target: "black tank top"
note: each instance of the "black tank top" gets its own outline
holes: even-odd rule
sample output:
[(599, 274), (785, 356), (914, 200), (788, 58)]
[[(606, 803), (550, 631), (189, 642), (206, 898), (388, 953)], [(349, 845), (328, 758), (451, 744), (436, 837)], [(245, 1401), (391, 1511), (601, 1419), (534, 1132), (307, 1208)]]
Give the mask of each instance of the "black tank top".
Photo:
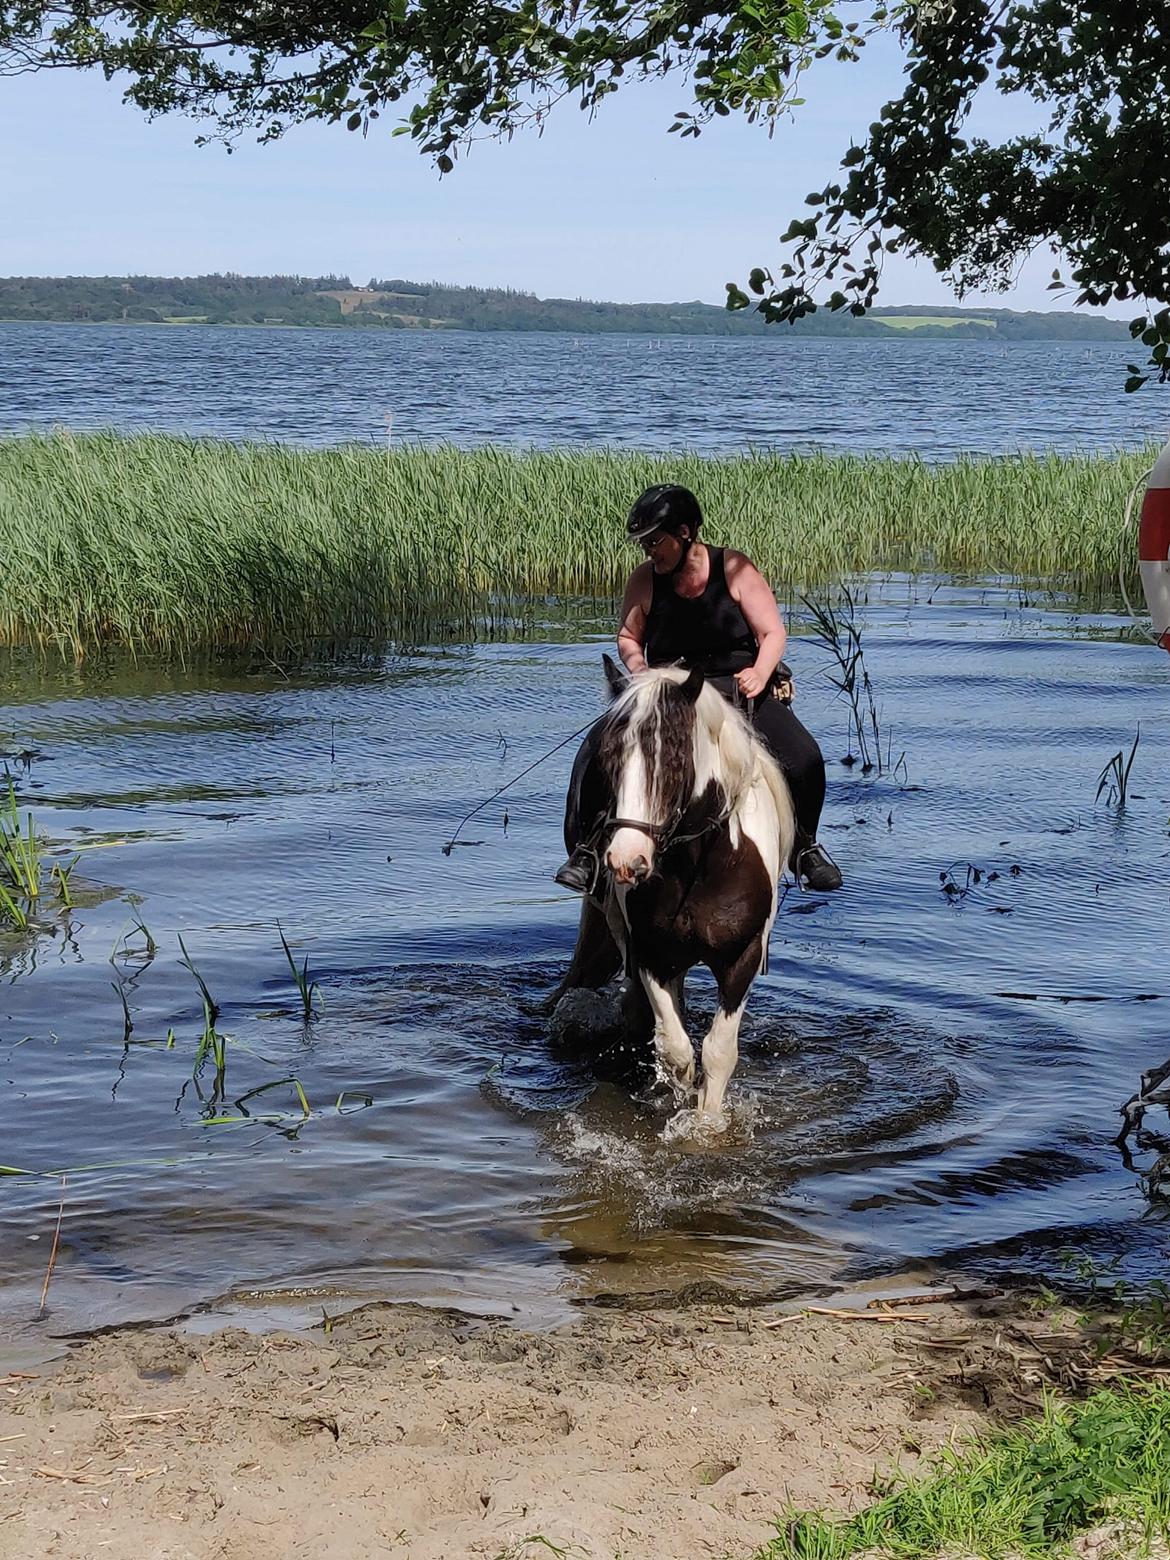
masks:
[(737, 602), (731, 596), (726, 579), (723, 548), (708, 547), (709, 577), (703, 592), (692, 600), (677, 595), (672, 576), (654, 573), (652, 600), (647, 620), (643, 652), (649, 665), (656, 666), (680, 663), (689, 668), (699, 667), (707, 676), (727, 676), (754, 664), (759, 647)]

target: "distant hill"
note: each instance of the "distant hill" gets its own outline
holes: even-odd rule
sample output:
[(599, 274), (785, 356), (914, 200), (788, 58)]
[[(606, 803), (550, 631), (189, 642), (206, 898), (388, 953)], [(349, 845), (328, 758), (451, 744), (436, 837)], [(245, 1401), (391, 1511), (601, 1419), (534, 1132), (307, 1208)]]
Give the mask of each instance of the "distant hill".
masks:
[(1126, 322), (1073, 312), (1049, 313), (961, 307), (911, 306), (878, 309), (863, 318), (817, 312), (793, 327), (769, 327), (752, 312), (734, 313), (702, 302), (622, 304), (575, 299), (538, 299), (534, 294), (508, 289), (464, 287), (390, 279), (355, 287), (348, 277), (242, 276), (229, 273), (194, 277), (0, 277), (0, 320), (122, 322), (169, 324), (280, 325), (358, 329), (461, 329), (477, 331), (560, 331), (578, 335), (611, 334), (738, 336), (779, 335), (791, 330), (803, 336), (1025, 340), (1128, 340)]

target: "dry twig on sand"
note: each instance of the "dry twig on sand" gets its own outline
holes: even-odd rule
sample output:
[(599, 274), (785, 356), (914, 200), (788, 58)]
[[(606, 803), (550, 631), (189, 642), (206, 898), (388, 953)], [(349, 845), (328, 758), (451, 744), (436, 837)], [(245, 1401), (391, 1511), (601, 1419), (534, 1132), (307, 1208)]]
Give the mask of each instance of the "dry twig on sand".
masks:
[(48, 1292), (58, 1253), (63, 1215), (66, 1177), (61, 1176), (61, 1196), (51, 1249), (41, 1294), (38, 1316), (44, 1317)]

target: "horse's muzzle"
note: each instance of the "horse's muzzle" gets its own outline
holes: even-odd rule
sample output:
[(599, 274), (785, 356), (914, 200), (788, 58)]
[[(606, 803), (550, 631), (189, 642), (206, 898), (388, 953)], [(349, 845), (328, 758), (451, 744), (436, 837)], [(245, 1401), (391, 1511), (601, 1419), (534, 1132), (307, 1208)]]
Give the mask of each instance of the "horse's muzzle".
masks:
[(651, 854), (653, 847), (644, 837), (630, 839), (628, 833), (626, 839), (616, 835), (605, 855), (606, 865), (616, 885), (628, 887), (641, 883), (650, 875), (652, 868)]
[(625, 860), (619, 863), (610, 862), (610, 871), (616, 883), (622, 886), (633, 886), (641, 883), (647, 879), (651, 872), (651, 864), (645, 855), (639, 855), (630, 860)]

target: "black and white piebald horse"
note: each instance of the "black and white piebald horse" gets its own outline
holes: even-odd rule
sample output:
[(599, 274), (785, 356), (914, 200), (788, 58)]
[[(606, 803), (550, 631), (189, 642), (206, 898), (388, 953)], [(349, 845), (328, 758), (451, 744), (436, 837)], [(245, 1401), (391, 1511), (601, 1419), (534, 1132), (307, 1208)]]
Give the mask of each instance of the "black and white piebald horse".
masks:
[(658, 1061), (679, 1094), (690, 1094), (695, 1082), (695, 1052), (684, 1022), (683, 985), (688, 970), (702, 963), (712, 971), (718, 987), (718, 1010), (702, 1044), (698, 1110), (718, 1118), (738, 1055), (738, 1033), (750, 984), (765, 965), (779, 876), (792, 848), (795, 825), (791, 798), (784, 777), (747, 722), (697, 671), (652, 668), (626, 679), (606, 656), (606, 670), (615, 699), (586, 737), (573, 768), (565, 819), (566, 847), (586, 843), (597, 855), (595, 890), (585, 899), (573, 964), (553, 999), (576, 987), (601, 987), (622, 968), (648, 1000)]

